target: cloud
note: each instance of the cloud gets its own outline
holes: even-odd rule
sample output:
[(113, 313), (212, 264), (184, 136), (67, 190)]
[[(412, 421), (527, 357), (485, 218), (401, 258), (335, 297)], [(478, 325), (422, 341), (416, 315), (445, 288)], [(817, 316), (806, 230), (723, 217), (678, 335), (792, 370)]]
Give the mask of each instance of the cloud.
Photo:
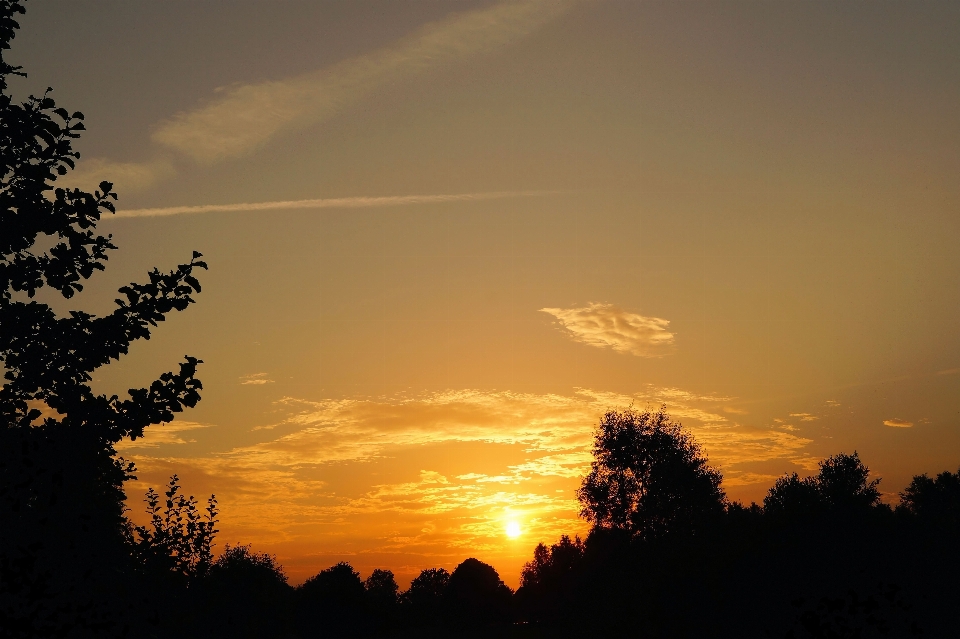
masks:
[(184, 444), (194, 442), (195, 440), (182, 438), (182, 434), (186, 432), (209, 427), (209, 424), (177, 420), (170, 422), (152, 425), (145, 429), (144, 436), (135, 440), (123, 440), (115, 445), (118, 451), (149, 448), (156, 448), (164, 444)]
[(937, 375), (951, 375), (955, 374), (960, 373), (960, 368), (949, 368), (951, 369), (947, 369), (939, 371), (938, 371)]
[(889, 427), (900, 428), (910, 428), (914, 426), (913, 422), (909, 422), (902, 420), (894, 418), (895, 419), (885, 420), (884, 419), (883, 424)]
[(272, 383), (275, 381), (267, 378), (268, 373), (261, 372), (240, 377), (240, 385), (262, 385)]
[(587, 307), (566, 309), (556, 308), (543, 308), (539, 310), (554, 316), (576, 341), (603, 348), (608, 347), (617, 351), (643, 357), (654, 357), (662, 355), (674, 341), (674, 334), (666, 330), (671, 321), (659, 318), (647, 317), (625, 311), (610, 304), (598, 303), (590, 303)]
[(464, 201), (478, 201), (496, 199), (550, 195), (556, 192), (536, 191), (514, 191), (512, 192), (499, 192), (369, 197), (363, 196), (353, 197), (245, 203), (223, 204), (119, 210), (114, 217), (119, 218), (164, 216), (218, 212), (249, 212), (306, 209), (384, 207), (417, 204), (427, 204)]
[(265, 143), (281, 131), (322, 122), (386, 84), (405, 79), (474, 55), (497, 51), (562, 15), (572, 6), (572, 2), (559, 0), (529, 0), (525, 2), (503, 2), (484, 9), (456, 14), (446, 19), (431, 23), (391, 45), (367, 54), (340, 62), (319, 71), (285, 79), (228, 87), (218, 90), (219, 96), (198, 109), (178, 114), (155, 128), (152, 138), (156, 143), (179, 152), (201, 163), (209, 163), (246, 154)]
[(794, 417), (798, 417), (803, 422), (814, 421), (818, 419), (818, 417), (808, 413), (790, 413), (789, 416)]

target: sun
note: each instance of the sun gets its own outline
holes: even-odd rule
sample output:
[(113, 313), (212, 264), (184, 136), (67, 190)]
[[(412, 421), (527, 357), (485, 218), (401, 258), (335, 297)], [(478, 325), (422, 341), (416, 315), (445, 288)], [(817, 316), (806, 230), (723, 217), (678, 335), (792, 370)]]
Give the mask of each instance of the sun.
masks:
[(509, 521), (506, 526), (506, 535), (510, 538), (516, 538), (521, 535), (522, 531), (519, 523), (515, 521)]

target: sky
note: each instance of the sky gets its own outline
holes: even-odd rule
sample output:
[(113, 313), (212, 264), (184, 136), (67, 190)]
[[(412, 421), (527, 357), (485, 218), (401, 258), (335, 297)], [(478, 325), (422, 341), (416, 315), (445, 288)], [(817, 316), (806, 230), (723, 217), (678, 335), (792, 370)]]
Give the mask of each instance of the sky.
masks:
[(120, 196), (117, 216), (100, 224), (120, 248), (80, 296), (54, 306), (109, 313), (118, 287), (203, 253), (210, 266), (196, 305), (162, 324), (127, 356), (95, 374), (95, 390), (111, 394), (147, 384), (188, 354), (202, 359), (203, 400), (197, 407), (117, 448), (140, 469), (127, 488), (132, 518), (141, 517), (141, 495), (177, 472), (187, 493), (216, 494), (222, 510), (218, 544), (246, 543), (277, 556), (294, 584), (339, 561), (349, 561), (365, 577), (375, 568), (391, 568), (403, 588), (422, 568), (452, 568), (471, 555), (493, 565), (512, 587), (536, 544), (587, 532), (574, 493), (589, 465), (592, 432), (605, 410), (662, 406), (696, 436), (732, 500), (757, 501), (783, 472), (813, 474), (821, 458), (857, 450), (892, 504), (913, 475), (953, 470), (960, 464), (960, 183), (960, 7), (954, 3), (535, 1), (194, 1), (32, 0), (8, 58), (30, 74), (10, 85), (19, 98), (52, 86), (58, 104), (87, 116), (78, 169), (63, 181), (89, 187), (110, 178)]

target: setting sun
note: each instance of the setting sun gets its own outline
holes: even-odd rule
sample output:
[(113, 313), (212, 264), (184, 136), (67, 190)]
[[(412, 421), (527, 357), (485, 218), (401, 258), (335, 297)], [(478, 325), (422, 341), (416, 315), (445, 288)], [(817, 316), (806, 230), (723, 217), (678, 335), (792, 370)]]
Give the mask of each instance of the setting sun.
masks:
[(514, 521), (509, 521), (506, 526), (506, 534), (510, 539), (516, 538), (520, 536), (522, 532), (521, 528), (518, 522)]

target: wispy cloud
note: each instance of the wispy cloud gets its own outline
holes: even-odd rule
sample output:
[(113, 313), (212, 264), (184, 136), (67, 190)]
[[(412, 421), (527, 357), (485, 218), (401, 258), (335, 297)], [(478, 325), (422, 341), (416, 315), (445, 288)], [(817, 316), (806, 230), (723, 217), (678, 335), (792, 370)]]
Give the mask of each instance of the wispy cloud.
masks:
[(203, 107), (177, 115), (156, 127), (152, 137), (155, 142), (184, 154), (199, 162), (208, 163), (245, 154), (263, 144), (282, 130), (324, 121), (383, 85), (411, 77), (474, 55), (495, 51), (529, 34), (567, 11), (573, 2), (560, 0), (528, 0), (524, 2), (504, 2), (485, 9), (457, 14), (426, 26), (393, 44), (365, 55), (343, 61), (320, 71), (280, 80), (223, 88), (218, 97)]
[(116, 448), (121, 451), (125, 450), (149, 448), (156, 448), (163, 444), (184, 444), (196, 441), (191, 439), (185, 439), (183, 434), (190, 431), (209, 427), (210, 425), (194, 422), (176, 420), (171, 422), (152, 425), (144, 430), (144, 436), (134, 440), (124, 440), (116, 444)]
[(240, 385), (262, 385), (272, 383), (274, 383), (274, 380), (268, 378), (268, 374), (263, 372), (242, 376), (240, 378)]
[(803, 422), (815, 421), (819, 418), (814, 415), (807, 413), (790, 413), (789, 416), (799, 418)]
[(914, 426), (914, 423), (894, 418), (895, 419), (884, 420), (883, 423), (885, 426), (897, 428), (910, 428)]
[(952, 368), (943, 370), (937, 372), (937, 375), (953, 375), (959, 373), (960, 373), (960, 368)]
[(557, 308), (543, 308), (539, 310), (554, 316), (576, 341), (599, 347), (609, 347), (616, 351), (643, 357), (654, 357), (663, 355), (668, 347), (674, 343), (674, 333), (668, 332), (669, 320), (630, 313), (611, 304), (599, 303), (590, 303), (587, 307), (565, 309)]
[(390, 196), (370, 197), (366, 196), (335, 198), (206, 205), (119, 210), (114, 217), (119, 218), (164, 216), (190, 214), (225, 212), (247, 212), (307, 209), (321, 209), (385, 207), (418, 204), (430, 204), (465, 201), (480, 201), (485, 200), (549, 195), (555, 193), (550, 191), (512, 191), (508, 192)]
[(403, 81), (476, 55), (497, 51), (565, 14), (578, 0), (526, 0), (522, 2), (502, 2), (483, 9), (459, 13), (429, 24), (385, 47), (302, 75), (252, 84), (238, 84), (216, 89), (213, 98), (194, 109), (179, 113), (154, 125), (151, 138), (160, 148), (155, 159), (139, 163), (120, 163), (100, 158), (83, 159), (76, 171), (64, 179), (65, 185), (92, 188), (102, 180), (112, 181), (122, 191), (133, 191), (150, 187), (177, 174), (172, 159), (181, 155), (204, 165), (249, 154), (282, 132), (321, 123), (384, 86)]

